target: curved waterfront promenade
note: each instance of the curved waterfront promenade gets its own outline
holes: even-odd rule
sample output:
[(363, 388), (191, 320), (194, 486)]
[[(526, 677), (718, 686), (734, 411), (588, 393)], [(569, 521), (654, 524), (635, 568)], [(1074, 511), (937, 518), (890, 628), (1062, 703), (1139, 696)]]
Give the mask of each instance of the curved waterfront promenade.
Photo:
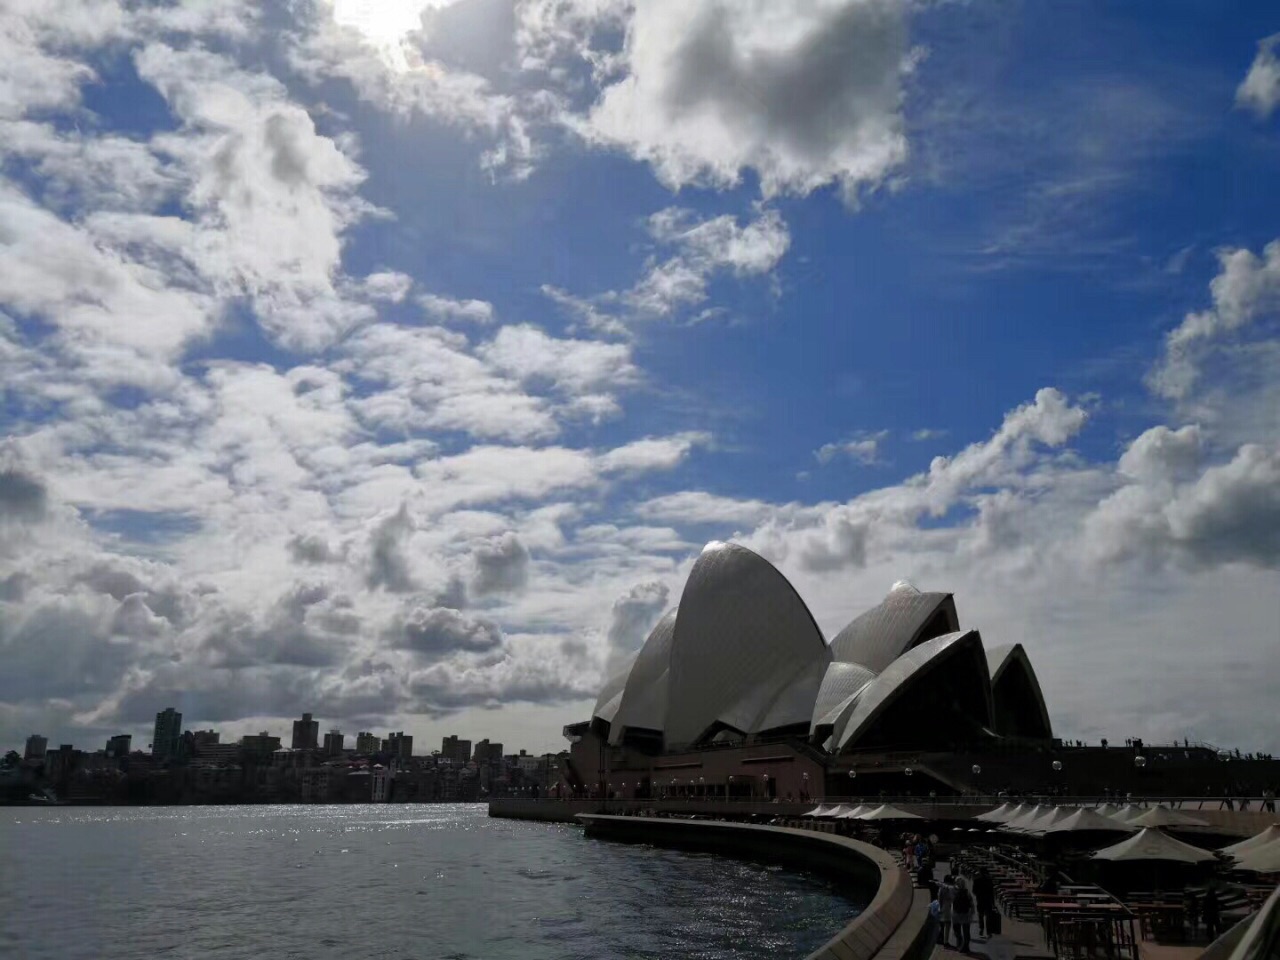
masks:
[(731, 857), (766, 860), (799, 869), (820, 873), (868, 894), (869, 902), (859, 915), (807, 960), (921, 960), (932, 952), (934, 939), (929, 920), (927, 894), (914, 890), (910, 877), (887, 853), (864, 843), (843, 837), (797, 829), (724, 822), (584, 814), (579, 817), (589, 836), (610, 840), (703, 851)]

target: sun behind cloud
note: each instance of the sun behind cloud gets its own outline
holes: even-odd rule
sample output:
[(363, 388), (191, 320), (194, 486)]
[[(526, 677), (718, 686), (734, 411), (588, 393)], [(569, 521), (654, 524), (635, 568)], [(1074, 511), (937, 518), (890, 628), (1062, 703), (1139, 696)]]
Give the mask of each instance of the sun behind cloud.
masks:
[(425, 10), (447, 7), (457, 0), (332, 0), (333, 20), (339, 25), (357, 30), (371, 45), (375, 46), (388, 66), (401, 72), (410, 69), (411, 62), (405, 47), (406, 38), (412, 33), (422, 29), (422, 15)]

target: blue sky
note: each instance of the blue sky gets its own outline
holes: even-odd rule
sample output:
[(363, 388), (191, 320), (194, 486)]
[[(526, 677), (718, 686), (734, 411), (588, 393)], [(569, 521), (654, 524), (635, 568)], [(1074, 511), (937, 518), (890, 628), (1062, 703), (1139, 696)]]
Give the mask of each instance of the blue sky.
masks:
[[(1275, 749), (1274, 732), (1254, 723), (1280, 670), (1275, 579), (1279, 556), (1280, 73), (1277, 12), (1267, 4), (1059, 5), (831, 0), (630, 4), (621, 0), (300, 0), (294, 3), (23, 3), (0, 20), (0, 649), (12, 666), (0, 688), (0, 734), (81, 739), (143, 729), (154, 711), (175, 703), (192, 722), (244, 733), (309, 710), (346, 730), (403, 726), (427, 740), (455, 731), (555, 749), (561, 724), (583, 716), (603, 675), (672, 604), (703, 541), (734, 537), (772, 559), (795, 583), (829, 637), (901, 577), (956, 594), (963, 624), (1031, 651), (1060, 731), (1069, 736), (1189, 736)], [(1231, 707), (1199, 694), (1209, 670), (1232, 690)]]

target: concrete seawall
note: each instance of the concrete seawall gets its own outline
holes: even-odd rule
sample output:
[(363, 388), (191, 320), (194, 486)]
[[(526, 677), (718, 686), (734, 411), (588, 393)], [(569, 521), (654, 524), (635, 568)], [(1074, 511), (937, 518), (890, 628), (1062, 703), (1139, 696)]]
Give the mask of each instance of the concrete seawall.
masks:
[(922, 960), (933, 952), (935, 935), (928, 913), (928, 894), (914, 889), (909, 875), (886, 852), (852, 839), (804, 830), (713, 821), (692, 821), (661, 818), (583, 814), (578, 819), (585, 824), (587, 836), (611, 840), (709, 852), (731, 857), (766, 861), (825, 875), (871, 897), (864, 910), (807, 960)]

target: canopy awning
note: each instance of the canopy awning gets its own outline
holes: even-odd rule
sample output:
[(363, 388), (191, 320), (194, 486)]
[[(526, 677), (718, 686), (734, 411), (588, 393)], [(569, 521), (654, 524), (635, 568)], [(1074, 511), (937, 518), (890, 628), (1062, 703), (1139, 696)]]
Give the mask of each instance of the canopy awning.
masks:
[(899, 809), (887, 803), (858, 815), (857, 819), (864, 820), (909, 820), (924, 819), (918, 815)]
[(1115, 862), (1149, 861), (1176, 862), (1191, 864), (1211, 862), (1217, 859), (1216, 853), (1183, 842), (1172, 837), (1157, 828), (1143, 828), (1138, 834), (1114, 845), (1102, 849), (1093, 854), (1093, 859)]
[(1222, 848), (1222, 853), (1238, 858), (1249, 851), (1265, 846), (1280, 839), (1280, 824), (1272, 824), (1259, 833), (1249, 838)]
[(1080, 808), (1049, 826), (1042, 832), (1046, 835), (1076, 832), (1134, 832), (1138, 829), (1113, 818), (1102, 815), (1091, 809)]
[(1197, 817), (1173, 810), (1161, 804), (1139, 815), (1129, 818), (1125, 822), (1131, 825), (1139, 827), (1169, 827), (1192, 826), (1207, 826), (1208, 822)]

